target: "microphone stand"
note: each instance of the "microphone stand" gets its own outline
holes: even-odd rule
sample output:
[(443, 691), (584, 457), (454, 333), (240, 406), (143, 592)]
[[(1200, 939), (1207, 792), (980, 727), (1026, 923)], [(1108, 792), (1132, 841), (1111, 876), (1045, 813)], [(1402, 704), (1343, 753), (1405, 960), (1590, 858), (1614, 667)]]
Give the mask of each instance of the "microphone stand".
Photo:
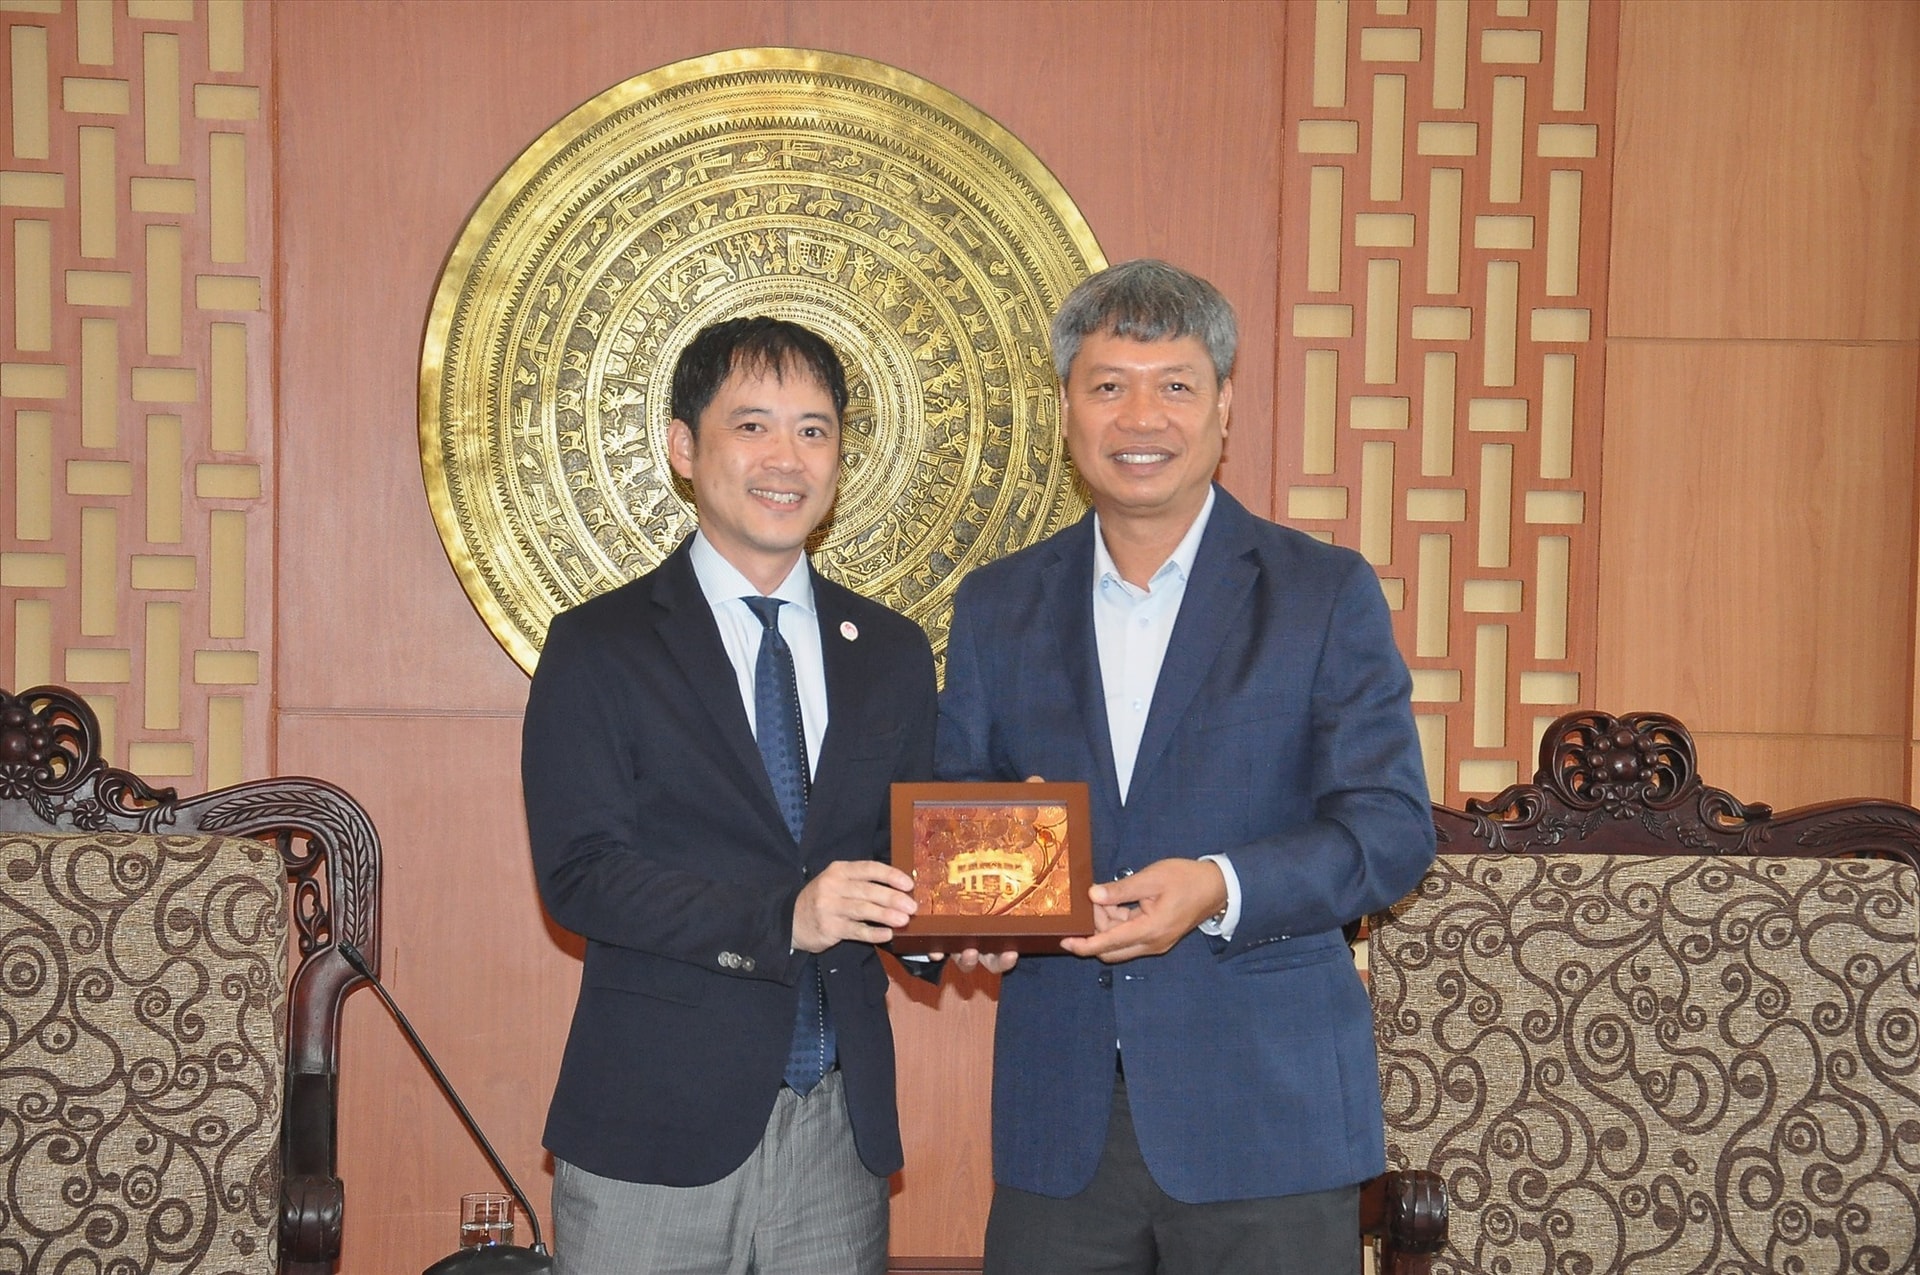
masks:
[(431, 1055), (420, 1036), (354, 945), (342, 941), (337, 948), (350, 967), (373, 987), (495, 1171), (517, 1201), (533, 1232), (532, 1248), (500, 1244), (463, 1249), (434, 1263), (422, 1275), (527, 1275), (551, 1271), (553, 1262), (542, 1239), (536, 1212)]

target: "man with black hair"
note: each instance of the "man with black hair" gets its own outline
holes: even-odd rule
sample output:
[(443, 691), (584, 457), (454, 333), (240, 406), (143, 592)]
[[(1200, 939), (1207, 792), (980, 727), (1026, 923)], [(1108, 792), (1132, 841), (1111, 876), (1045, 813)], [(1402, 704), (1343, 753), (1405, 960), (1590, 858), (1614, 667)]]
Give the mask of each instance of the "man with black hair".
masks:
[(700, 527), (653, 572), (554, 617), (532, 684), (523, 728), (523, 782), (535, 870), (549, 914), (587, 940), (581, 989), (543, 1141), (555, 1157), (556, 1266), (563, 1275), (711, 1272), (716, 1275), (882, 1275), (886, 1265), (888, 1176), (901, 1166), (885, 976), (875, 949), (914, 912), (911, 878), (888, 865), (890, 783), (930, 777), (936, 679), (928, 640), (914, 623), (817, 575), (803, 550), (834, 502), (847, 393), (842, 363), (824, 339), (795, 323), (751, 317), (713, 325), (697, 334), (674, 368), (669, 451), (674, 471), (691, 484)]

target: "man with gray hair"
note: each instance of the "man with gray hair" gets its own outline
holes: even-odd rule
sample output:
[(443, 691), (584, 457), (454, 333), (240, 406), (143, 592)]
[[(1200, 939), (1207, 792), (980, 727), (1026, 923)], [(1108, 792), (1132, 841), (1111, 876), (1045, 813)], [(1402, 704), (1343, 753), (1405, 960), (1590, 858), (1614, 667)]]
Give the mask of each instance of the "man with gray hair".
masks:
[(940, 708), (936, 769), (941, 779), (1087, 781), (1091, 793), (1096, 931), (1056, 956), (962, 953), (958, 962), (1004, 973), (996, 1034), (993, 1141), (996, 1188), (986, 1239), (987, 1275), (1332, 1275), (1360, 1271), (1357, 1184), (1384, 1170), (1384, 1136), (1370, 1006), (1341, 929), (1407, 893), (1433, 858), (1434, 837), (1405, 669), (1376, 576), (1359, 556), (1254, 516), (1213, 482), (1227, 436), (1237, 331), (1231, 307), (1209, 282), (1162, 262), (1142, 259), (1106, 269), (1074, 289), (1052, 324), (1064, 438), (1092, 497), (1093, 513), (1044, 542), (973, 572), (957, 593)]

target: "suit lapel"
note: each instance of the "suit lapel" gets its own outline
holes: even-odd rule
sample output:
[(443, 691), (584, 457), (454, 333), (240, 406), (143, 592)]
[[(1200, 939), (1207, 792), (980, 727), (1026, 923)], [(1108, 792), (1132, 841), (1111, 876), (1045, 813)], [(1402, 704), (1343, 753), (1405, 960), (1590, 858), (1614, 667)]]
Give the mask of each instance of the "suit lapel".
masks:
[(1136, 759), (1130, 791), (1140, 791), (1167, 746), (1234, 626), (1240, 623), (1259, 569), (1250, 553), (1249, 514), (1221, 489), (1196, 554), (1194, 565), (1165, 654)]
[[(838, 782), (848, 745), (846, 741), (858, 735), (868, 683), (862, 680), (857, 663), (858, 637), (848, 639), (841, 625), (852, 624), (843, 594), (815, 570), (812, 577), (816, 615), (819, 625), (828, 708), (828, 723), (815, 769), (805, 834), (830, 825), (830, 817), (843, 785)], [(811, 846), (813, 839), (803, 833), (803, 846)]]
[(1043, 612), (1053, 618), (1052, 637), (1060, 646), (1055, 666), (1066, 669), (1073, 686), (1094, 767), (1091, 794), (1096, 802), (1118, 810), (1120, 800), (1093, 620), (1093, 514), (1089, 514), (1053, 541), (1055, 560), (1042, 570)]
[(754, 794), (764, 820), (784, 838), (788, 834), (740, 697), (737, 675), (723, 648), (711, 609), (694, 572), (685, 541), (659, 568), (654, 600), (661, 611), (655, 627), (661, 641), (677, 663), (690, 690), (712, 719), (716, 732), (740, 768), (746, 787)]

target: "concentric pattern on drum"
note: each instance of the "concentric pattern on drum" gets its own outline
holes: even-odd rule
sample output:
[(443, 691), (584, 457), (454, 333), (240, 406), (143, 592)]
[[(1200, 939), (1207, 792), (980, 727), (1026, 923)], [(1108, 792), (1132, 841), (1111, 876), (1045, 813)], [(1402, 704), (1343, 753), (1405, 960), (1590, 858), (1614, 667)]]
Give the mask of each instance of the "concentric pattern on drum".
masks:
[(831, 340), (847, 365), (850, 390), (839, 503), (815, 541), (816, 561), (828, 575), (910, 614), (943, 648), (953, 591), (964, 571), (1057, 531), (1085, 508), (1062, 444), (1045, 322), (1068, 289), (1104, 262), (1083, 221), (1044, 167), (1009, 134), (952, 95), (891, 67), (839, 55), (773, 49), (736, 51), (665, 68), (619, 86), (572, 113), (526, 151), (481, 204), (449, 258), (429, 326), (420, 381), (422, 465), (443, 541), (469, 595), (502, 644), (530, 670), (552, 614), (654, 567), (695, 525), (689, 490), (671, 474), (666, 447), (672, 363), (703, 325), (763, 312), (805, 323)]

